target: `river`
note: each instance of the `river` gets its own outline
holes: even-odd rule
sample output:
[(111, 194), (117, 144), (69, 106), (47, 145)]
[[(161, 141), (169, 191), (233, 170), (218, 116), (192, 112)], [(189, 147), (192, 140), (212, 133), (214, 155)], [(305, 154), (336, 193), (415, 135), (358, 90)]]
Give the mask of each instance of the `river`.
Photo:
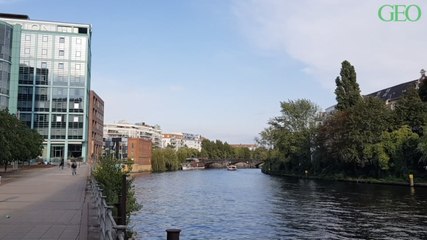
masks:
[(181, 228), (180, 240), (199, 239), (227, 239), (231, 240), (244, 239), (427, 239), (427, 188), (410, 189), (411, 187), (349, 183), (276, 177), (263, 174), (259, 169), (240, 169), (236, 171), (216, 170), (179, 171), (155, 174), (138, 174), (135, 179), (136, 194), (139, 202), (143, 204), (143, 208), (132, 217), (131, 224), (139, 239), (149, 240), (154, 239), (166, 239), (165, 229), (174, 228)]

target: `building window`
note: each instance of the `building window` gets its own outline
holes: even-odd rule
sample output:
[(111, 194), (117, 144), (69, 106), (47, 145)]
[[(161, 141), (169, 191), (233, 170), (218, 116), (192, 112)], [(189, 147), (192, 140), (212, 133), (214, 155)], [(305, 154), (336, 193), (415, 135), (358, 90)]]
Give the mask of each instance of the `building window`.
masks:
[(64, 56), (64, 50), (59, 50), (59, 56)]
[(48, 42), (48, 36), (43, 36), (42, 39), (43, 42)]
[(60, 37), (59, 39), (59, 43), (65, 43), (65, 38), (64, 37)]
[(30, 52), (30, 48), (25, 48), (24, 51), (25, 54), (29, 54)]
[(81, 44), (81, 39), (79, 38), (76, 39), (76, 44), (80, 44), (79, 45)]
[(62, 116), (56, 116), (56, 122), (61, 122), (62, 120)]
[(64, 69), (64, 63), (58, 63), (58, 69)]
[(31, 41), (31, 35), (25, 35), (25, 41)]
[(43, 56), (47, 55), (47, 49), (42, 49), (42, 55), (45, 55)]
[(47, 67), (47, 62), (41, 62), (41, 68), (42, 68), (46, 69)]
[(81, 65), (80, 64), (76, 64), (75, 67), (76, 70), (80, 70), (81, 69)]
[(79, 122), (79, 118), (76, 116), (73, 117), (73, 122)]
[(79, 109), (79, 103), (74, 103), (74, 109)]
[(76, 57), (81, 57), (81, 52), (80, 51), (76, 51)]

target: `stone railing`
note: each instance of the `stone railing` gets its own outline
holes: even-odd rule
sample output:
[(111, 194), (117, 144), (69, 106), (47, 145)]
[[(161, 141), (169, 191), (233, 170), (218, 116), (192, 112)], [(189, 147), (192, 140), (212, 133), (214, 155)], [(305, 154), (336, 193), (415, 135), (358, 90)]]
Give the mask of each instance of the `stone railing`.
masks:
[(106, 196), (103, 195), (102, 189), (95, 179), (94, 180), (93, 175), (90, 180), (91, 194), (92, 199), (91, 199), (97, 213), (99, 223), (100, 233), (100, 240), (124, 240), (126, 232), (127, 227), (124, 225), (117, 225), (112, 215), (112, 211), (113, 207), (107, 205), (106, 200)]

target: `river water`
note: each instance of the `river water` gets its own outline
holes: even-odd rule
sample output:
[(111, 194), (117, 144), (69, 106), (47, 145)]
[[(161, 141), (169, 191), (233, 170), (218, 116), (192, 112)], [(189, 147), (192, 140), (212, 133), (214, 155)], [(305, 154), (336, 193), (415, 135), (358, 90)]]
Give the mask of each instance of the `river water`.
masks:
[(143, 208), (132, 217), (131, 222), (138, 239), (166, 239), (165, 229), (174, 228), (181, 228), (180, 240), (196, 239), (228, 239), (232, 240), (243, 239), (427, 239), (427, 188), (410, 189), (411, 187), (361, 184), (275, 177), (263, 174), (259, 169), (240, 169), (236, 171), (221, 170), (182, 171), (154, 174), (142, 174), (135, 177), (135, 184), (138, 201), (143, 204)]

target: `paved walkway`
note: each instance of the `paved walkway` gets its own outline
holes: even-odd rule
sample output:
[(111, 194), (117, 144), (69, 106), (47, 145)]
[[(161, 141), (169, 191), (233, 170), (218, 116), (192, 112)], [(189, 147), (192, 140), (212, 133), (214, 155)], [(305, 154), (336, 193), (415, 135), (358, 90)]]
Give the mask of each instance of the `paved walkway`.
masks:
[(18, 239), (22, 240), (39, 239), (83, 240), (88, 239), (88, 223), (90, 207), (86, 194), (87, 179), (89, 167), (86, 165), (81, 165), (77, 170), (77, 175), (72, 177), (71, 168), (66, 167), (62, 170), (57, 167), (22, 170), (12, 174), (10, 173), (3, 177), (0, 187), (0, 240)]

